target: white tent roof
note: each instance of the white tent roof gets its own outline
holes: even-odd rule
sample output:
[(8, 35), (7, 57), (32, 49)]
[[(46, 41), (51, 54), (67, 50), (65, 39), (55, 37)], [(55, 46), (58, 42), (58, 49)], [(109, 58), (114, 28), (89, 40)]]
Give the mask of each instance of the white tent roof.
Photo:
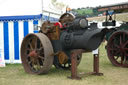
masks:
[(20, 15), (32, 15), (41, 14), (42, 12), (42, 7), (41, 3), (42, 5), (41, 0), (0, 0), (0, 16), (13, 16), (17, 15), (15, 16)]

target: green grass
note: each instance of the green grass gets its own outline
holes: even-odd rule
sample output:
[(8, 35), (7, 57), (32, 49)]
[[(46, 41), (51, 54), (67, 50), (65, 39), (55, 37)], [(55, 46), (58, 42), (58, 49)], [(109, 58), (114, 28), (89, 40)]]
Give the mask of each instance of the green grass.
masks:
[(78, 14), (83, 15), (88, 14), (92, 14), (93, 12), (93, 10), (91, 9), (79, 9), (81, 10), (76, 10)]
[(4, 68), (0, 68), (0, 85), (128, 85), (128, 68), (122, 68), (113, 66), (110, 62), (107, 57), (106, 52), (104, 48), (104, 44), (103, 43), (100, 47), (100, 72), (104, 73), (104, 76), (94, 76), (86, 74), (89, 73), (87, 72), (92, 72), (93, 64), (93, 58), (91, 53), (87, 53), (83, 54), (82, 60), (78, 68), (78, 73), (85, 73), (83, 76), (82, 74), (82, 80), (71, 80), (66, 77), (71, 75), (69, 69), (68, 71), (59, 69), (55, 69), (54, 65), (49, 72), (48, 74), (42, 75), (33, 75), (25, 73), (23, 68), (21, 64), (9, 64)]

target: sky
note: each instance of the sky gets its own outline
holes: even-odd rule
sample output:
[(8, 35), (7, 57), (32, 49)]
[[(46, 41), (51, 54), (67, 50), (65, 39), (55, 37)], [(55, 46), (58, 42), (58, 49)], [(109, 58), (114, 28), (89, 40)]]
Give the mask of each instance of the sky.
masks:
[(0, 16), (8, 16), (23, 15), (32, 15), (41, 14), (42, 11), (41, 0), (0, 0)]
[[(44, 9), (48, 11), (51, 10), (52, 8), (53, 12), (55, 12), (56, 14), (57, 10), (59, 14), (59, 11), (56, 9), (53, 10), (54, 7), (49, 5), (51, 0), (0, 0), (0, 16), (8, 16), (23, 15), (30, 15), (41, 14), (42, 12), (43, 7), (47, 9)], [(69, 6), (70, 8), (74, 8), (89, 7), (93, 7), (101, 5), (101, 6), (113, 4), (117, 3), (128, 2), (128, 0), (58, 0), (56, 1), (62, 2)], [(65, 12), (66, 7), (64, 10)], [(49, 6), (49, 10), (48, 9)]]
[(71, 8), (75, 8), (88, 7), (95, 7), (101, 5), (101, 6), (113, 4), (117, 3), (128, 2), (128, 0), (57, 0), (61, 2), (61, 1), (66, 4)]

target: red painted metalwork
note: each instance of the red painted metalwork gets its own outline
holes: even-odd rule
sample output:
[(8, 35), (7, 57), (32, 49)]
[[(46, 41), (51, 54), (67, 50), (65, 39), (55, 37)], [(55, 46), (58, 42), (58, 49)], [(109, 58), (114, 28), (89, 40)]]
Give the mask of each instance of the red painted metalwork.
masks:
[(95, 75), (102, 76), (103, 74), (104, 73), (100, 73), (99, 70), (99, 54), (95, 54), (93, 55), (94, 57), (93, 63), (94, 61), (93, 66), (93, 71), (92, 75)]
[(81, 50), (73, 50), (71, 54), (71, 77), (68, 77), (72, 79), (77, 79), (77, 80), (81, 79), (77, 74), (77, 56), (83, 52), (83, 50), (79, 49)]
[(121, 67), (128, 67), (128, 32), (126, 31), (119, 31), (114, 33), (113, 33), (108, 42), (107, 47), (107, 51), (108, 57), (113, 65)]
[(61, 28), (63, 28), (62, 24), (59, 22), (57, 22), (53, 25), (58, 26)]
[(35, 50), (34, 50), (30, 52), (28, 56), (34, 57), (38, 56), (38, 55)]
[[(71, 54), (71, 77), (68, 77), (72, 79), (77, 79), (78, 80), (82, 78), (78, 76), (77, 71), (77, 55), (83, 53), (81, 52), (85, 52), (82, 50), (73, 50)], [(94, 65), (93, 70), (94, 71), (90, 74), (93, 75), (102, 76), (103, 74), (104, 73), (100, 73), (99, 70), (99, 54), (94, 54), (94, 56), (93, 54), (94, 58), (93, 62), (94, 60), (93, 67)]]

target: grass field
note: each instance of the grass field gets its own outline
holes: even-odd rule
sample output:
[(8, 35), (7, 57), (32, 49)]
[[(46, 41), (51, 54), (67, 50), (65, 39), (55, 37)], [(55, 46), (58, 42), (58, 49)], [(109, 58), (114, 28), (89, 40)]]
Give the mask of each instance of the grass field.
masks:
[[(116, 21), (122, 21), (126, 22), (127, 21), (128, 23), (128, 13), (124, 13), (120, 14), (116, 14)], [(93, 17), (87, 19), (90, 21), (94, 21), (92, 20), (99, 21), (104, 21), (106, 17), (104, 16), (101, 16), (97, 17)]]
[(90, 53), (83, 54), (82, 60), (78, 68), (78, 73), (84, 73), (86, 74), (82, 75), (82, 80), (75, 80), (67, 79), (67, 76), (71, 76), (70, 71), (68, 71), (57, 69), (53, 66), (49, 73), (45, 75), (32, 75), (25, 73), (23, 68), (21, 64), (14, 64), (16, 65), (9, 64), (4, 68), (0, 68), (0, 85), (128, 85), (128, 68), (122, 68), (113, 66), (110, 62), (107, 57), (106, 52), (104, 48), (104, 44), (103, 43), (100, 47), (100, 72), (104, 73), (104, 76), (95, 76), (87, 75), (88, 72), (92, 72), (93, 60), (92, 54)]

